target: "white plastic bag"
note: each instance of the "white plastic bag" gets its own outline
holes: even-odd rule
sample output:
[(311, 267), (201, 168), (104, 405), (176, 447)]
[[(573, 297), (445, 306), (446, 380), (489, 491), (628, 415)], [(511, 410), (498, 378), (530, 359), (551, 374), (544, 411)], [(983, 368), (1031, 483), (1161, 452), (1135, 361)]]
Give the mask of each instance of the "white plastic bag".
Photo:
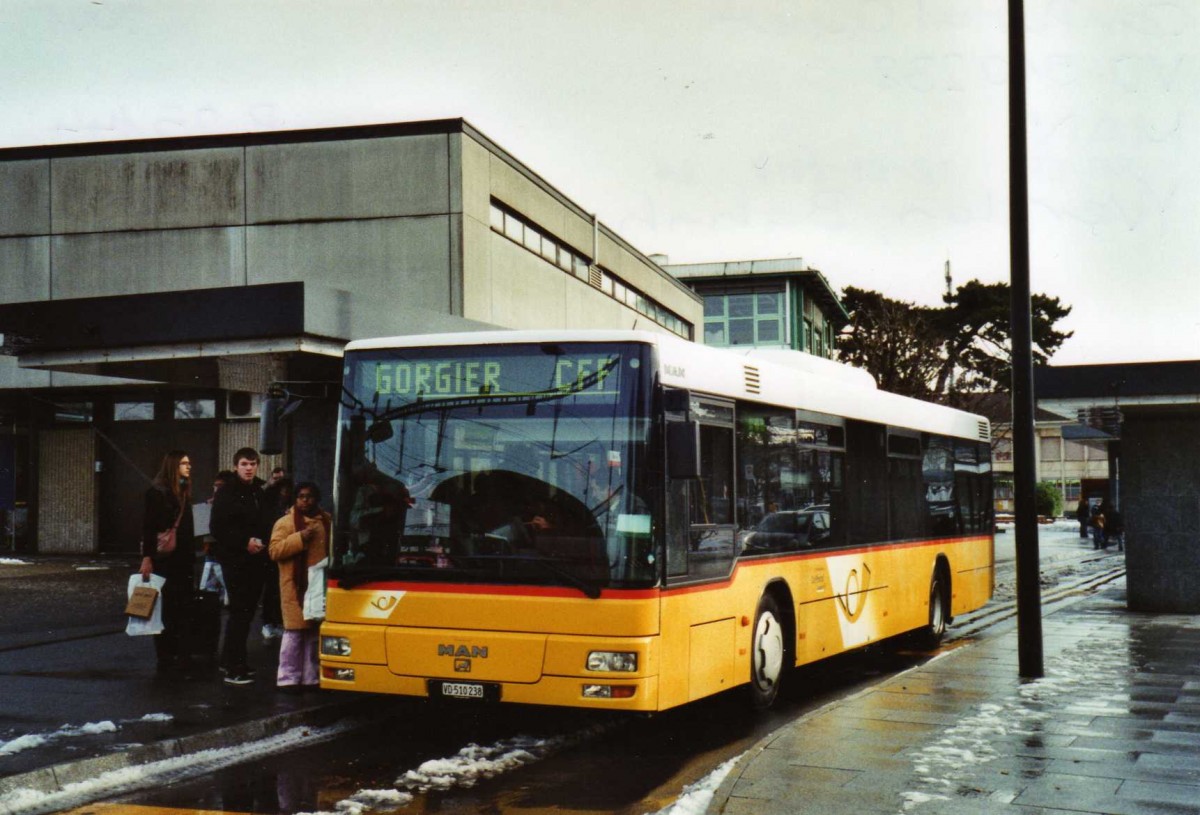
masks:
[(219, 592), (221, 596), (222, 605), (229, 606), (229, 594), (223, 576), (221, 565), (217, 561), (205, 561), (199, 585), (200, 591)]
[(148, 582), (144, 582), (140, 572), (130, 575), (127, 588), (127, 596), (131, 596), (135, 588), (140, 585), (149, 585), (160, 593), (158, 599), (149, 618), (143, 619), (129, 616), (126, 631), (127, 635), (134, 636), (156, 635), (162, 632), (164, 628), (162, 620), (162, 589), (167, 579), (159, 575), (151, 574)]
[(308, 582), (302, 605), (303, 618), (307, 621), (318, 622), (325, 620), (326, 610), (326, 599), (325, 595), (326, 583), (326, 569), (328, 565), (328, 558), (324, 558), (308, 568)]

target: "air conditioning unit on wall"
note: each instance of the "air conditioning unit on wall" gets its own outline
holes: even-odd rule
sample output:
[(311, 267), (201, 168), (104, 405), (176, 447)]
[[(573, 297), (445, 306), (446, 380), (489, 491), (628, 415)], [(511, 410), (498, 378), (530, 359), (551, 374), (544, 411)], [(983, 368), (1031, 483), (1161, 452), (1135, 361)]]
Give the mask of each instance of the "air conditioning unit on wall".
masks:
[(261, 417), (263, 394), (241, 391), (229, 391), (226, 395), (226, 419), (257, 419)]

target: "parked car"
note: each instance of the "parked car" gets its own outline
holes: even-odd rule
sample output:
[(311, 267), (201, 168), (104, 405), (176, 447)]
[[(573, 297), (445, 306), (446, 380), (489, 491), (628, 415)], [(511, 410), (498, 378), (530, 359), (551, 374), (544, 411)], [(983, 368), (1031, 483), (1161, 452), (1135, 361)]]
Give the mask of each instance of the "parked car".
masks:
[(775, 551), (808, 548), (820, 545), (830, 537), (830, 517), (828, 505), (814, 505), (801, 510), (779, 511), (767, 514), (752, 531), (746, 532), (742, 540), (742, 549), (747, 550)]

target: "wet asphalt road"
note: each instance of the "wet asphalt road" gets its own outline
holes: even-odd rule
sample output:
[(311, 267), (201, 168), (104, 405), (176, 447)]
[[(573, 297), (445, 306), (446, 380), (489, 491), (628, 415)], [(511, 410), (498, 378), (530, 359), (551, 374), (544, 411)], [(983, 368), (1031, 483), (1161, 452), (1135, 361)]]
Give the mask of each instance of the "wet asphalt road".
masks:
[[(739, 755), (763, 736), (814, 709), (927, 659), (930, 654), (906, 649), (904, 643), (891, 643), (803, 668), (793, 674), (779, 706), (768, 714), (752, 714), (737, 691), (653, 717), (604, 716), (570, 711), (510, 707), (486, 708), (465, 704), (437, 706), (415, 701), (389, 707), (394, 712), (374, 727), (336, 740), (240, 765), (115, 800), (128, 804), (258, 813), (330, 812), (360, 790), (395, 789), (399, 778), (428, 760), (451, 758), (467, 744), (492, 745), (518, 735), (553, 740), (589, 731), (594, 733), (515, 770), (466, 786), (416, 794), (403, 812), (581, 812), (647, 813), (672, 803), (687, 784), (697, 781), (726, 759)], [(1086, 558), (1092, 549), (1068, 532), (1042, 534), (1042, 557)], [(997, 536), (997, 564), (1011, 560), (1012, 533)]]
[(417, 792), (403, 812), (475, 813), (540, 812), (571, 813), (651, 813), (675, 801), (683, 787), (698, 780), (722, 762), (745, 751), (761, 737), (805, 713), (929, 658), (929, 653), (906, 650), (895, 644), (837, 658), (795, 672), (778, 707), (769, 713), (752, 713), (737, 690), (653, 717), (612, 716), (550, 709), (510, 707), (473, 707), (468, 703), (437, 706), (415, 701), (372, 728), (330, 742), (228, 768), (195, 779), (116, 799), (127, 804), (257, 813), (333, 812), (338, 803), (363, 790), (396, 788), (398, 779), (430, 759), (451, 758), (466, 744), (492, 745), (518, 735), (543, 739), (593, 733), (524, 766), (474, 784), (441, 791)]

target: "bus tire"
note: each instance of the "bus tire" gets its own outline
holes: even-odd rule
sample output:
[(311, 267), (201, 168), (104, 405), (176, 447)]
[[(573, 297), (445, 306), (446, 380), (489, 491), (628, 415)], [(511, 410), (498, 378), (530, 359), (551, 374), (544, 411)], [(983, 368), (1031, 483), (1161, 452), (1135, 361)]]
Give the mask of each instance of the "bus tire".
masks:
[(789, 649), (787, 643), (787, 633), (776, 599), (770, 594), (764, 594), (759, 603), (752, 632), (751, 673), (749, 691), (751, 706), (757, 710), (764, 710), (771, 707), (776, 701), (783, 678), (787, 668), (786, 659)]
[(929, 598), (929, 621), (922, 634), (923, 645), (929, 649), (934, 649), (940, 645), (945, 635), (949, 612), (947, 599), (949, 586), (940, 568), (935, 570), (931, 583)]

